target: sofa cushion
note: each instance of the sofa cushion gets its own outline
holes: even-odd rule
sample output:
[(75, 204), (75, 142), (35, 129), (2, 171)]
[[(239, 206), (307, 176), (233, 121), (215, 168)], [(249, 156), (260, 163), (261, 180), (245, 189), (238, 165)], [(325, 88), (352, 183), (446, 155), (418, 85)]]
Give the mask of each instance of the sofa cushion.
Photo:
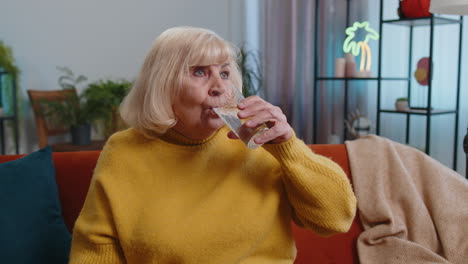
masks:
[(67, 263), (71, 240), (71, 236), (66, 227), (61, 214), (60, 203), (58, 199), (57, 185), (55, 181), (55, 171), (52, 160), (51, 147), (47, 147), (24, 157), (13, 161), (0, 164), (0, 206), (1, 210), (0, 217), (0, 258), (2, 263), (31, 263), (42, 264)]

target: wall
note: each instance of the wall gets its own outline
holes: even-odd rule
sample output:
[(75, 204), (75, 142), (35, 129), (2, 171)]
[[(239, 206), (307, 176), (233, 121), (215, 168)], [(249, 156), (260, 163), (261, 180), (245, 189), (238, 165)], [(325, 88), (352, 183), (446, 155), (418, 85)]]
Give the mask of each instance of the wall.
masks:
[[(94, 1), (90, 0), (72, 1), (48, 0), (39, 1), (27, 0), (8, 0), (2, 2), (0, 10), (0, 39), (13, 48), (14, 55), (21, 72), (21, 110), (23, 114), (21, 125), (21, 153), (28, 153), (37, 149), (37, 140), (32, 114), (26, 94), (27, 89), (51, 90), (60, 88), (57, 83), (60, 72), (56, 70), (56, 66), (67, 66), (77, 74), (82, 74), (88, 77), (89, 83), (104, 78), (118, 79), (119, 78), (134, 79), (154, 38), (167, 28), (175, 26), (186, 25), (210, 28), (225, 38), (237, 44), (243, 42), (245, 20), (244, 16), (243, 1), (221, 0), (201, 0), (197, 1), (183, 0), (141, 0), (137, 1), (111, 0)], [(13, 152), (11, 138), (8, 143), (8, 149)]]

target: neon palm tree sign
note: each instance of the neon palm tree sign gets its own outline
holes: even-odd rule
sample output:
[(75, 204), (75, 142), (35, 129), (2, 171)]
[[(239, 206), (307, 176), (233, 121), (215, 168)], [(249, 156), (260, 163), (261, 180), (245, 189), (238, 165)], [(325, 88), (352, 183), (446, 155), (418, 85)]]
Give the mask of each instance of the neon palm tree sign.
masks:
[[(362, 51), (360, 66), (360, 71), (363, 72), (365, 67), (365, 71), (370, 71), (371, 65), (371, 50), (368, 44), (367, 44), (370, 39), (374, 39), (375, 40), (379, 39), (379, 34), (369, 26), (369, 22), (365, 21), (366, 22), (354, 22), (353, 26), (349, 27), (345, 30), (347, 37), (344, 42), (343, 47), (343, 51), (346, 53), (351, 53), (355, 56), (358, 56)], [(364, 40), (360, 41), (355, 40), (357, 30), (362, 29), (366, 30), (366, 34)]]

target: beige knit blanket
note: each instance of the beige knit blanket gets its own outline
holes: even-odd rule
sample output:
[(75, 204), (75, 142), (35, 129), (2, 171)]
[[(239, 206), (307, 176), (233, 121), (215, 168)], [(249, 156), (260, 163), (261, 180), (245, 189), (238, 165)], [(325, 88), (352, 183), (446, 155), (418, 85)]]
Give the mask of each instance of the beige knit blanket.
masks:
[(365, 230), (358, 238), (357, 245), (360, 262), (364, 264), (369, 263), (402, 263), (407, 264), (418, 263), (445, 263), (468, 264), (468, 181), (460, 175), (418, 150), (381, 137), (371, 135), (358, 140), (346, 142), (354, 188), (358, 203), (359, 215)]

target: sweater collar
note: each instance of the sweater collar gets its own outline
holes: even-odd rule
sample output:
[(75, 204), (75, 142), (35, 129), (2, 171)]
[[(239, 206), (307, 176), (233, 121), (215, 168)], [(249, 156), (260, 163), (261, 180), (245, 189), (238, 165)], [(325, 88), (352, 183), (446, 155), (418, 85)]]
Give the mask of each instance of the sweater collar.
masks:
[(196, 140), (197, 139), (192, 139), (188, 138), (171, 128), (171, 129), (167, 130), (167, 132), (161, 136), (159, 137), (163, 140), (170, 143), (179, 145), (188, 146), (202, 145), (203, 144), (210, 141), (212, 139), (218, 134), (220, 130), (219, 130), (215, 132), (210, 136), (208, 138)]

